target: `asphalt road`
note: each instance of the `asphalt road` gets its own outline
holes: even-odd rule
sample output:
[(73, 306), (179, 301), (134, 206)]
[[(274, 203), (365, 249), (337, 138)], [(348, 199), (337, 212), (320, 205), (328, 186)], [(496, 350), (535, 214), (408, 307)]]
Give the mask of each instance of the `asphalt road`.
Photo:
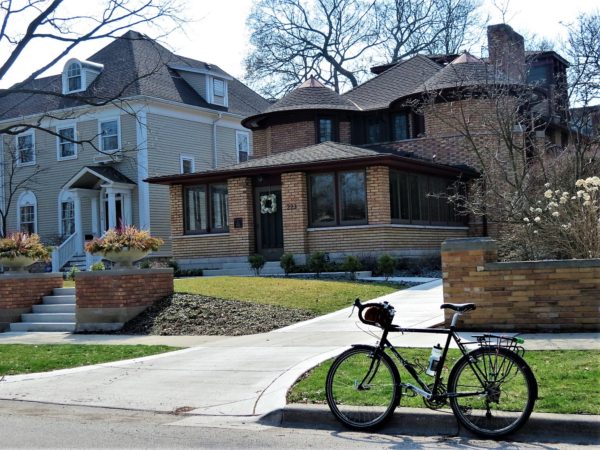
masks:
[(549, 443), (540, 438), (538, 442), (499, 442), (476, 439), (466, 436), (453, 437), (435, 436), (402, 436), (385, 434), (385, 429), (379, 434), (349, 432), (340, 427), (335, 429), (314, 429), (308, 424), (285, 424), (281, 426), (259, 425), (242, 417), (235, 423), (220, 424), (219, 418), (186, 417), (181, 415), (90, 407), (67, 406), (17, 401), (0, 401), (0, 448), (164, 448), (180, 448), (243, 449), (258, 448), (303, 449), (313, 448), (326, 449), (390, 448), (397, 449), (454, 449), (458, 448), (481, 449), (515, 448), (524, 449), (558, 449), (585, 448), (574, 442)]

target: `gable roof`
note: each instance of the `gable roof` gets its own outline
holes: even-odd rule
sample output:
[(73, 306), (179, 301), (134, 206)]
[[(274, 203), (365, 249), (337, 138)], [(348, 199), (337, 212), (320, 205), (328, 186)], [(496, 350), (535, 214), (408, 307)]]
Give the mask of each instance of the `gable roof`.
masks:
[[(268, 106), (269, 102), (237, 80), (229, 81), (229, 107), (225, 108), (207, 103), (170, 65), (197, 67), (206, 66), (207, 63), (176, 55), (148, 37), (134, 31), (129, 31), (87, 59), (103, 65), (104, 69), (85, 92), (62, 96), (62, 75), (57, 75), (36, 79), (25, 85), (23, 89), (48, 91), (48, 94), (30, 93), (11, 93), (0, 99), (0, 120), (42, 113), (49, 111), (85, 105), (81, 97), (92, 98), (96, 101), (107, 101), (119, 97), (147, 96), (205, 108), (226, 111), (244, 116), (257, 113)], [(222, 73), (224, 77), (232, 78), (216, 65), (209, 65), (214, 73)]]
[(417, 55), (411, 58), (394, 65), (378, 75), (344, 94), (343, 98), (350, 100), (364, 110), (380, 109), (387, 108), (391, 102), (401, 97), (411, 94), (418, 86), (441, 70), (442, 66), (436, 63), (426, 56), (421, 55)]

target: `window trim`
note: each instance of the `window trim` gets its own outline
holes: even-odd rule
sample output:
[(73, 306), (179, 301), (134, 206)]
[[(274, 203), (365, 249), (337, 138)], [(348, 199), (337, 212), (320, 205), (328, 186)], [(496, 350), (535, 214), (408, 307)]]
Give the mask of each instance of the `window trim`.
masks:
[(237, 163), (240, 163), (240, 150), (239, 151), (240, 138), (241, 136), (245, 136), (247, 140), (248, 145), (247, 154), (247, 161), (251, 159), (250, 158), (252, 154), (252, 147), (250, 141), (250, 133), (246, 131), (244, 131), (236, 130), (236, 155)]
[[(191, 155), (185, 154), (180, 154), (180, 172), (181, 174), (190, 173), (194, 173), (195, 171), (195, 157)], [(191, 172), (184, 172), (184, 161), (191, 161)]]
[[(85, 86), (86, 82), (85, 75), (85, 71), (80, 61), (75, 59), (68, 61), (64, 68), (63, 75), (63, 94), (69, 94), (73, 93), (82, 92), (86, 90)], [(70, 78), (75, 78), (69, 76), (69, 68), (75, 63), (79, 68), (80, 88), (75, 90), (69, 90), (69, 82)]]
[[(211, 183), (183, 186), (182, 192), (182, 202), (183, 224), (183, 236), (205, 235), (228, 234), (229, 232), (229, 199), (228, 197), (226, 207), (227, 221), (225, 228), (212, 228), (212, 202), (211, 198), (212, 190), (212, 186), (217, 185), (224, 185), (228, 188), (228, 184), (226, 183)], [(186, 206), (186, 192), (192, 188), (204, 186), (205, 190), (206, 220), (207, 225), (205, 230), (197, 231), (189, 231), (188, 216)]]
[[(354, 169), (350, 170), (331, 171), (321, 172), (314, 172), (307, 174), (308, 214), (308, 228), (314, 228), (347, 227), (361, 225), (366, 225), (369, 223), (368, 212), (367, 177), (367, 173), (366, 169)], [(345, 173), (351, 173), (354, 172), (360, 172), (364, 174), (364, 193), (365, 215), (365, 219), (359, 220), (342, 220), (342, 210), (340, 182), (340, 174)], [(311, 177), (314, 175), (332, 175), (334, 178), (334, 222), (330, 224), (315, 224), (312, 220), (312, 206), (311, 183)]]
[[(36, 154), (35, 135), (35, 131), (31, 129), (18, 134), (17, 134), (15, 138), (17, 159), (17, 167), (31, 166), (36, 165)], [(32, 147), (32, 151), (33, 157), (31, 161), (23, 162), (21, 160), (21, 150), (19, 146), (19, 138), (27, 135), (31, 136)]]
[(21, 218), (21, 208), (27, 206), (33, 206), (33, 233), (37, 233), (38, 229), (38, 217), (37, 198), (31, 190), (28, 190), (21, 193), (18, 198), (16, 211), (17, 219), (17, 226), (18, 230), (21, 230), (22, 223)]
[[(111, 116), (113, 117), (108, 117), (98, 120), (98, 129), (99, 149), (100, 149), (99, 153), (106, 154), (113, 154), (118, 152), (122, 150), (120, 116)], [(102, 133), (102, 124), (106, 123), (116, 121), (117, 123), (117, 149), (105, 150), (104, 147), (104, 141)]]
[(74, 155), (63, 157), (61, 150), (61, 140), (60, 131), (67, 129), (73, 129), (73, 136), (75, 141), (77, 138), (77, 128), (75, 123), (70, 124), (68, 123), (56, 127), (57, 149), (57, 161), (61, 161), (77, 159), (79, 151), (78, 150), (78, 144), (73, 142), (74, 150)]

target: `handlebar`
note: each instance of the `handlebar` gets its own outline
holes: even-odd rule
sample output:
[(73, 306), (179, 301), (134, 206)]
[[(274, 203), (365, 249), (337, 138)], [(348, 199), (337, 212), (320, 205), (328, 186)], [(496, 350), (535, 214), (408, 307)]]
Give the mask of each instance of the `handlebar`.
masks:
[[(354, 307), (358, 308), (358, 316), (360, 321), (368, 325), (377, 326), (384, 329), (390, 326), (395, 315), (395, 308), (386, 301), (382, 303), (361, 303), (360, 299), (356, 298), (354, 302)], [(369, 314), (368, 318), (364, 318), (363, 311), (370, 308), (374, 308), (380, 310), (373, 314)]]

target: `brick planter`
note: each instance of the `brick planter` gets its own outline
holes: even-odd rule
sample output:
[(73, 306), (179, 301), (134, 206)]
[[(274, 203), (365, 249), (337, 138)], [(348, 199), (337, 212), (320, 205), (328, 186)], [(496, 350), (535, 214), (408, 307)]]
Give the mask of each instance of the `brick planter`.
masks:
[[(461, 325), (468, 329), (481, 330), (499, 330), (545, 332), (550, 331), (597, 331), (600, 327), (600, 310), (598, 300), (600, 296), (600, 260), (559, 260), (516, 262), (497, 262), (496, 242), (490, 238), (449, 239), (442, 244), (442, 266), (444, 282), (444, 302), (452, 303), (473, 302), (477, 304), (477, 310), (469, 313)], [(451, 313), (446, 311), (446, 326), (450, 323)]]
[(108, 331), (121, 329), (123, 324), (143, 311), (155, 301), (173, 294), (173, 269), (134, 269), (130, 270), (119, 270), (88, 272), (79, 272), (75, 274), (76, 290), (76, 331)]
[(59, 288), (63, 286), (63, 278), (61, 273), (9, 273), (11, 272), (0, 275), (0, 332), (5, 331), (9, 328), (10, 323), (20, 321), (21, 314), (31, 312), (32, 306), (42, 302), (42, 296), (51, 295), (54, 288)]

